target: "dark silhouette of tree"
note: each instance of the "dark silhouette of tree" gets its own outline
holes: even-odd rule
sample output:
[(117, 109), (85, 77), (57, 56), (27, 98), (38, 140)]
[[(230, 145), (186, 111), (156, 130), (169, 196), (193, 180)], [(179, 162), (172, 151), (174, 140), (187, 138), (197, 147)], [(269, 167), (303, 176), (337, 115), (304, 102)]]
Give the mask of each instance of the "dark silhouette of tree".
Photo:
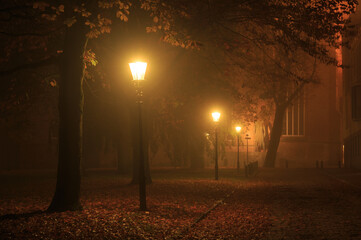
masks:
[[(49, 211), (79, 210), (81, 206), (79, 201), (80, 189), (80, 166), (82, 157), (83, 117), (84, 98), (83, 93), (84, 74), (88, 72), (86, 66), (97, 65), (94, 56), (87, 49), (89, 41), (93, 41), (101, 35), (110, 32), (112, 23), (119, 19), (124, 22), (128, 21), (131, 6), (135, 9), (142, 9), (142, 14), (147, 16), (152, 21), (164, 27), (162, 32), (171, 34), (172, 16), (180, 14), (178, 10), (165, 2), (155, 1), (100, 1), (96, 0), (88, 1), (46, 1), (21, 1), (4, 3), (0, 10), (2, 20), (8, 23), (2, 25), (0, 34), (6, 39), (13, 38), (10, 45), (14, 45), (11, 51), (20, 45), (27, 50), (40, 46), (38, 56), (29, 51), (27, 61), (19, 62), (20, 58), (11, 52), (7, 54), (14, 59), (13, 64), (6, 67), (0, 74), (7, 75), (23, 70), (55, 63), (59, 65), (59, 115), (59, 151), (57, 184), (53, 200), (49, 207)], [(36, 61), (33, 56), (37, 56)]]
[[(319, 0), (313, 1), (244, 1), (227, 0), (223, 1), (199, 1), (188, 11), (193, 18), (191, 29), (192, 35), (197, 37), (205, 46), (209, 50), (206, 55), (221, 69), (227, 73), (228, 82), (242, 87), (238, 97), (247, 103), (266, 102), (270, 98), (274, 104), (274, 118), (268, 151), (265, 161), (265, 166), (274, 167), (275, 160), (280, 137), (282, 133), (282, 123), (285, 110), (302, 89), (304, 85), (313, 81), (307, 73), (309, 68), (299, 69), (287, 67), (288, 62), (297, 62), (297, 54), (306, 54), (324, 64), (331, 64), (341, 67), (333, 56), (332, 50), (348, 43), (340, 41), (340, 35), (352, 31), (346, 24), (348, 15), (354, 12), (357, 2), (353, 0), (348, 1), (334, 0), (323, 1)], [(296, 86), (295, 91), (286, 97), (281, 94), (275, 97), (273, 93), (288, 92), (291, 85)], [(250, 98), (244, 95), (260, 96), (260, 99)], [(246, 92), (247, 89), (252, 89), (252, 92)], [(231, 76), (240, 74), (244, 76)]]

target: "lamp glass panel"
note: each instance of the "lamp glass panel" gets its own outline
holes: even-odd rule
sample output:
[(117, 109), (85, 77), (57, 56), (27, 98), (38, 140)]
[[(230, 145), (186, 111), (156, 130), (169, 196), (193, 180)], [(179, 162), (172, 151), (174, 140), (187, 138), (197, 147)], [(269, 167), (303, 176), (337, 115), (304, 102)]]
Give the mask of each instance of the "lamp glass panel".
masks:
[(215, 122), (219, 122), (220, 116), (221, 114), (218, 112), (213, 112), (212, 115), (214, 123)]
[(146, 70), (147, 66), (147, 63), (145, 62), (136, 62), (132, 63), (129, 63), (129, 64), (133, 78), (133, 80), (144, 80)]

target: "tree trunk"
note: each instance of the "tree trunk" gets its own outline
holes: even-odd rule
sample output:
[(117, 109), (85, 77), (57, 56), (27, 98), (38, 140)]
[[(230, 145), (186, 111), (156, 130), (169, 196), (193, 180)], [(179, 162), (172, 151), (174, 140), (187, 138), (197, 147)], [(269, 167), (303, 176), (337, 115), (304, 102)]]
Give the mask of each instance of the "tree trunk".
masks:
[(84, 55), (87, 43), (86, 32), (85, 25), (78, 21), (67, 29), (65, 36), (64, 52), (61, 69), (61, 81), (59, 85), (59, 153), (58, 158), (57, 181), (55, 193), (52, 201), (48, 209), (50, 211), (56, 211), (79, 210), (82, 208), (79, 200), (80, 194), (80, 179), (81, 181), (80, 167), (82, 156), (82, 135), (83, 105), (84, 101), (83, 90), (83, 79), (85, 63), (84, 62)]
[(268, 150), (265, 158), (264, 167), (273, 168), (275, 167), (277, 152), (283, 128), (283, 118), (285, 113), (286, 107), (282, 105), (276, 105), (275, 117), (274, 120), (271, 132), (270, 140)]

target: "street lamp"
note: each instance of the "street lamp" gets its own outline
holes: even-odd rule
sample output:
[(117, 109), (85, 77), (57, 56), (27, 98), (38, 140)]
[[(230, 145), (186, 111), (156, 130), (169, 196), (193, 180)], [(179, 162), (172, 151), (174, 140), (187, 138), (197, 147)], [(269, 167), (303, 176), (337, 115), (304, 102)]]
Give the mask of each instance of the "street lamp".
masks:
[(215, 123), (215, 180), (218, 180), (218, 138), (217, 134), (218, 130), (218, 125), (220, 117), (221, 114), (218, 112), (213, 112), (212, 115), (213, 120)]
[(144, 78), (146, 70), (147, 64), (146, 62), (135, 62), (133, 63), (129, 63), (130, 68), (133, 78), (134, 83), (136, 90), (136, 102), (138, 106), (139, 141), (140, 156), (139, 157), (139, 188), (140, 210), (145, 211), (147, 210), (146, 203), (146, 188), (145, 165), (144, 153), (143, 142), (142, 118), (142, 105), (143, 101), (142, 97), (143, 97), (142, 81), (145, 80)]
[(236, 126), (235, 128), (237, 133), (237, 171), (239, 174), (240, 170), (239, 155), (239, 137), (241, 129), (241, 127), (240, 126)]
[(210, 134), (209, 133), (205, 133), (205, 136), (207, 140), (209, 140)]

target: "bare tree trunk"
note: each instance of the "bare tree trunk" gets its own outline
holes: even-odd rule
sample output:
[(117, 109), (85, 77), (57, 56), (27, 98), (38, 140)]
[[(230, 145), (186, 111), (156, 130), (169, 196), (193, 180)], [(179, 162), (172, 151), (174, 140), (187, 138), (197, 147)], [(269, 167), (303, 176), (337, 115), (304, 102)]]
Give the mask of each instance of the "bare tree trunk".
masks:
[(274, 120), (271, 132), (270, 140), (268, 150), (265, 158), (264, 167), (273, 168), (275, 167), (276, 158), (277, 156), (277, 152), (280, 140), (282, 134), (283, 124), (283, 118), (285, 113), (286, 107), (283, 105), (276, 105), (275, 117)]
[(83, 107), (84, 101), (83, 90), (84, 60), (84, 55), (87, 44), (87, 40), (85, 28), (83, 23), (78, 21), (66, 31), (64, 49), (64, 55), (62, 60), (61, 73), (61, 81), (59, 87), (59, 153), (58, 158), (57, 181), (55, 193), (48, 210), (53, 211), (79, 210), (82, 208), (79, 200), (80, 194), (80, 184), (81, 178), (80, 167), (82, 156), (82, 141)]

